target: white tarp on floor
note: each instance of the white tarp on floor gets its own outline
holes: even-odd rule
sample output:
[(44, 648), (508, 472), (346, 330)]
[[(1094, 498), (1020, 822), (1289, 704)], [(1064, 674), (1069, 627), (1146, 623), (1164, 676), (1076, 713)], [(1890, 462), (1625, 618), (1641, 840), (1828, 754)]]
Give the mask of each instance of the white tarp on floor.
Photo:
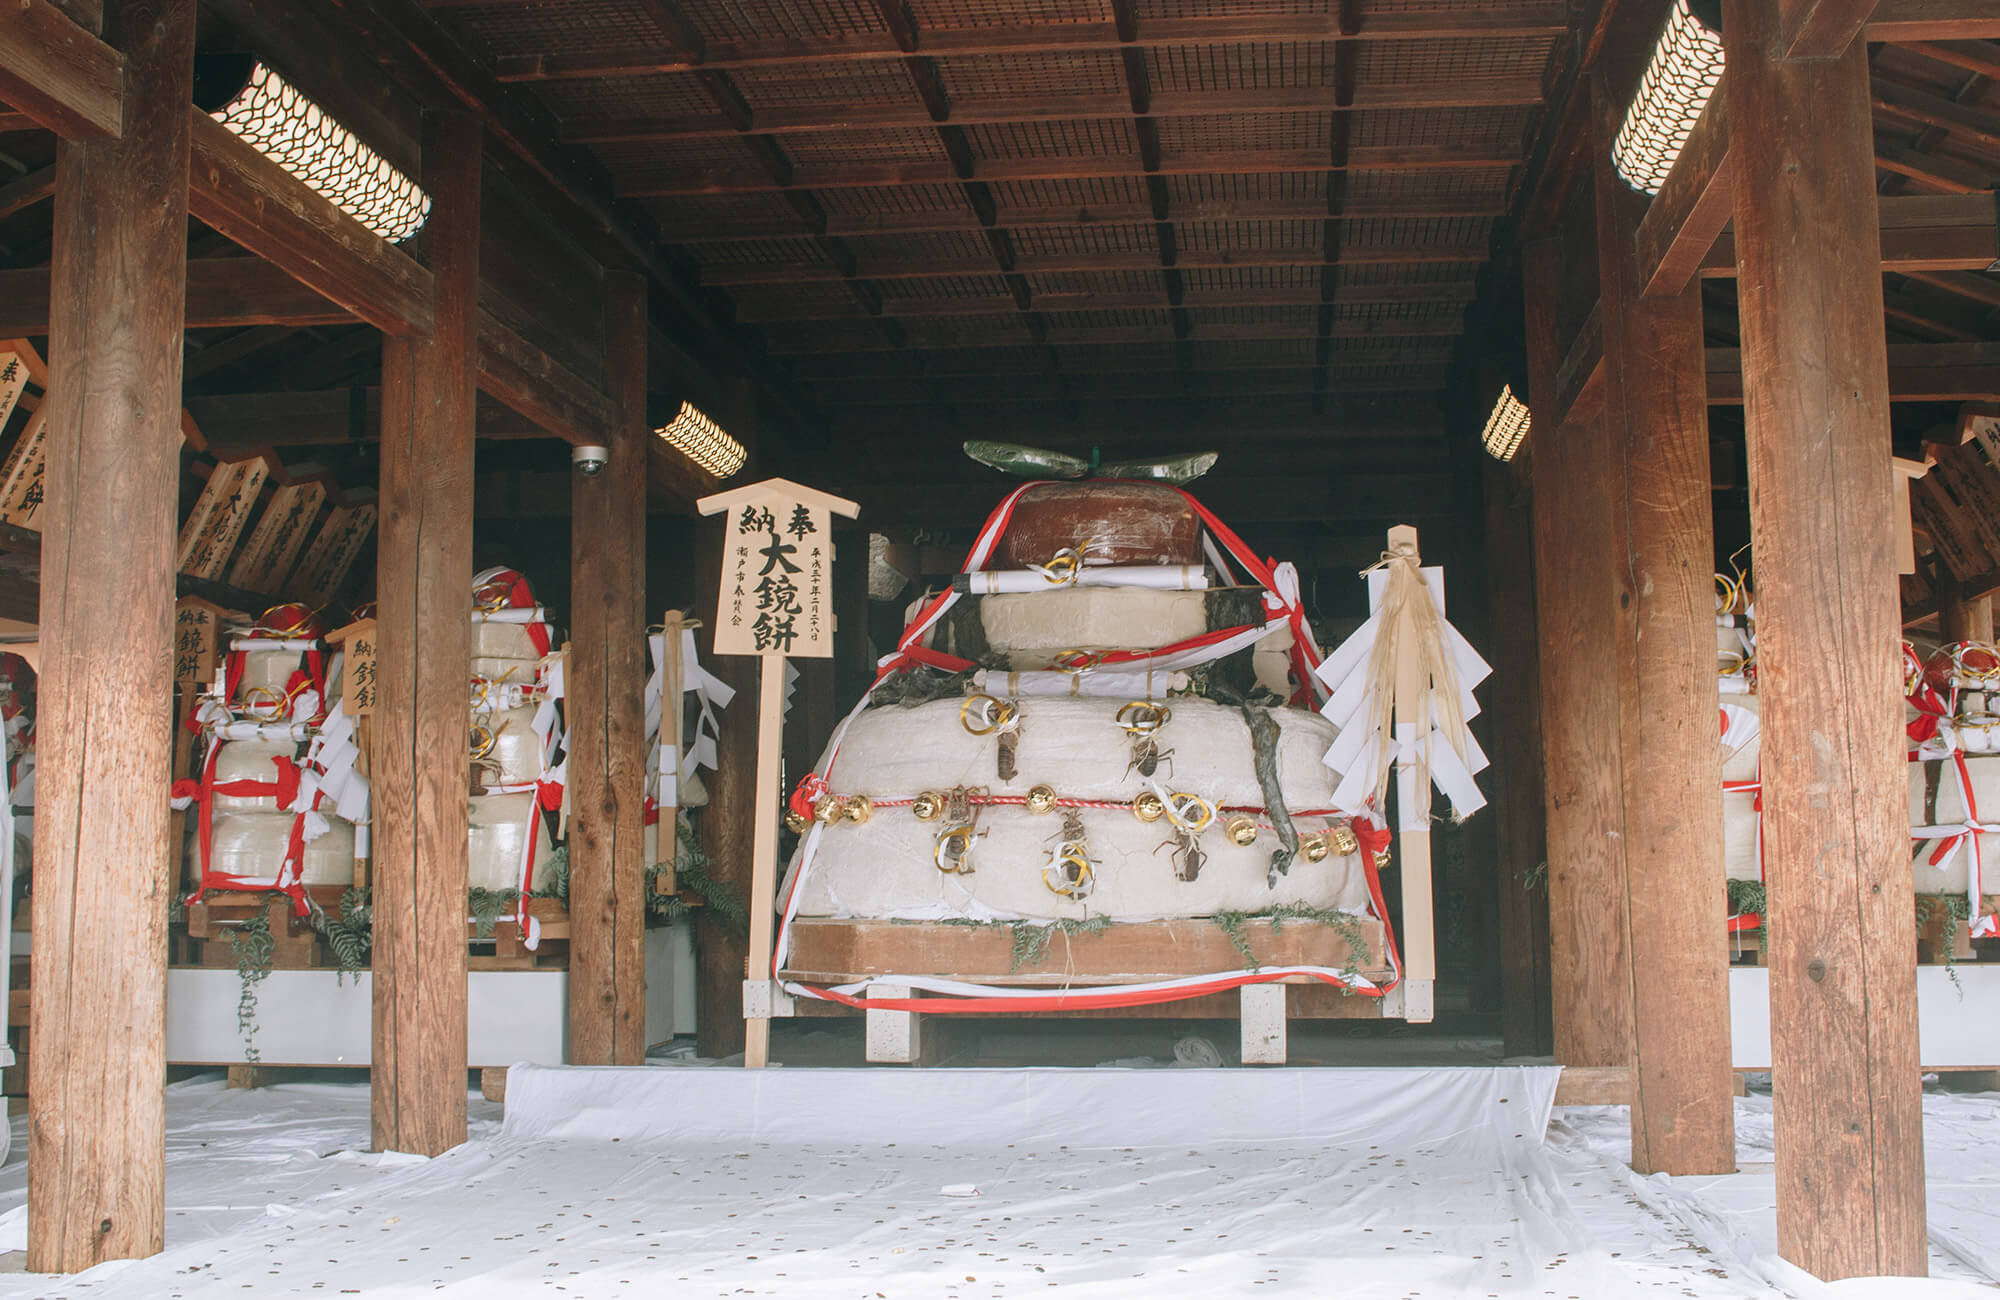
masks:
[[(1823, 1288), (1770, 1258), (1768, 1097), (1739, 1102), (1747, 1173), (1720, 1180), (1639, 1179), (1621, 1164), (1623, 1109), (1564, 1110), (1542, 1143), (1552, 1070), (782, 1070), (652, 1069), (621, 1071), (524, 1070), (513, 1079), (506, 1125), (475, 1101), (474, 1141), (436, 1161), (366, 1155), (367, 1093), (360, 1087), (293, 1085), (242, 1094), (205, 1081), (170, 1088), (169, 1251), (154, 1259), (62, 1279), (0, 1275), (0, 1297), (441, 1296), (449, 1298), (781, 1296), (905, 1300), (1059, 1294), (1070, 1297), (1697, 1297), (1922, 1297), (1966, 1295), (2000, 1250), (1993, 1218), (2000, 1178), (1987, 1172), (2000, 1097), (1930, 1097), (1933, 1222), (1963, 1248), (1933, 1251), (1933, 1271), (1961, 1281), (1868, 1281)], [(19, 1154), (0, 1173), (0, 1212), (22, 1203)], [(19, 1215), (0, 1214), (0, 1250), (20, 1238)]]

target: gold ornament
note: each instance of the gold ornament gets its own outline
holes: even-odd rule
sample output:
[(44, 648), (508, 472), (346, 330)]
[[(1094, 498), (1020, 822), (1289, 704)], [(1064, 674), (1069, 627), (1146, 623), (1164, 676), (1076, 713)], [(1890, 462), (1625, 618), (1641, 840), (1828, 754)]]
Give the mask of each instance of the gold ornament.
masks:
[(1259, 830), (1254, 820), (1246, 816), (1237, 816), (1230, 819), (1225, 826), (1225, 832), (1230, 840), (1237, 845), (1247, 847), (1253, 845), (1258, 838)]
[(830, 823), (839, 819), (844, 815), (844, 803), (840, 798), (829, 795), (821, 798), (814, 806), (814, 820), (823, 823)]
[(1332, 851), (1335, 855), (1344, 857), (1352, 855), (1359, 851), (1360, 845), (1358, 837), (1350, 825), (1341, 821), (1328, 829), (1327, 835)]
[(869, 797), (857, 795), (849, 798), (845, 808), (845, 817), (848, 822), (857, 825), (866, 823), (872, 816), (873, 806)]
[(946, 805), (945, 796), (937, 792), (926, 791), (917, 795), (912, 802), (912, 810), (917, 819), (924, 822), (935, 821), (943, 815)]
[(1308, 862), (1317, 863), (1326, 859), (1330, 851), (1326, 836), (1316, 834), (1301, 836), (1301, 852)]
[(785, 824), (787, 828), (796, 834), (803, 834), (812, 825), (812, 821), (794, 811), (788, 811), (785, 815)]
[(1164, 803), (1157, 794), (1147, 791), (1136, 796), (1131, 805), (1133, 813), (1141, 822), (1148, 823), (1156, 822), (1164, 816), (1166, 811)]
[(1039, 784), (1032, 787), (1025, 796), (1025, 806), (1028, 812), (1035, 815), (1043, 815), (1055, 810), (1058, 805), (1057, 795), (1051, 787), (1045, 784)]

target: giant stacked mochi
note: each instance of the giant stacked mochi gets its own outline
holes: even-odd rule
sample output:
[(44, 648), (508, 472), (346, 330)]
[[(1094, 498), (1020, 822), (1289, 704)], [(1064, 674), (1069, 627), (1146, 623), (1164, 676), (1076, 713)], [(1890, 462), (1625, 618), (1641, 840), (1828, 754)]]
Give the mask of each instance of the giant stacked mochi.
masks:
[[(963, 696), (870, 706), (851, 722), (824, 777), (835, 795), (893, 802), (964, 786), (1005, 798), (1046, 786), (1060, 797), (1109, 804), (1077, 812), (1095, 865), (1093, 889), (1081, 901), (1056, 893), (1043, 876), (1064, 829), (1062, 811), (1035, 813), (1016, 803), (981, 808), (968, 872), (940, 871), (935, 852), (941, 822), (920, 820), (906, 804), (878, 808), (863, 822), (828, 825), (798, 899), (800, 916), (923, 920), (1105, 917), (1133, 921), (1267, 910), (1282, 903), (1360, 911), (1369, 901), (1359, 854), (1296, 858), (1272, 883), (1271, 862), (1280, 840), (1266, 818), (1249, 725), (1240, 708), (1191, 694), (1169, 694), (1170, 674), (1157, 672), (1135, 692), (1109, 696), (1012, 695), (1009, 673), (1047, 669), (1065, 651), (1158, 650), (1211, 631), (1211, 597), (1229, 597), (1227, 626), (1265, 620), (1255, 589), (1232, 593), (1068, 585), (1018, 594), (967, 596), (934, 645), (984, 666), (985, 690), (1019, 709), (1012, 777), (1001, 778), (997, 736), (972, 734), (962, 718)], [(1023, 493), (986, 569), (1025, 569), (1072, 547), (1093, 564), (1203, 566), (1200, 524), (1184, 495), (1172, 488), (1121, 483), (1037, 484)], [(1335, 775), (1320, 762), (1336, 729), (1307, 708), (1271, 707), (1278, 730), (1275, 770), (1300, 835), (1322, 834), (1349, 819), (1334, 812)], [(1223, 833), (1226, 811), (1197, 839), (1206, 861), (1192, 881), (1176, 878), (1175, 835), (1168, 821), (1135, 817), (1132, 801), (1152, 789), (1198, 795), (1216, 808), (1245, 810), (1264, 825), (1254, 843), (1242, 846)], [(1137, 699), (1167, 706), (1171, 715), (1153, 739), (1163, 757), (1151, 781), (1133, 765), (1134, 737), (1120, 725), (1120, 710)], [(1261, 641), (1243, 674), (1286, 698), (1288, 630)], [(1211, 566), (1211, 587), (1227, 580)]]
[[(488, 570), (475, 577), (471, 632), (471, 691), (474, 787), (469, 806), (469, 886), (492, 891), (533, 891), (548, 885), (553, 847), (540, 807), (538, 783), (545, 779), (548, 748), (534, 723), (546, 700), (548, 663), (536, 636), (538, 628), (546, 640), (546, 623), (524, 580), (510, 570)], [(534, 839), (532, 865), (529, 856), (529, 837)]]

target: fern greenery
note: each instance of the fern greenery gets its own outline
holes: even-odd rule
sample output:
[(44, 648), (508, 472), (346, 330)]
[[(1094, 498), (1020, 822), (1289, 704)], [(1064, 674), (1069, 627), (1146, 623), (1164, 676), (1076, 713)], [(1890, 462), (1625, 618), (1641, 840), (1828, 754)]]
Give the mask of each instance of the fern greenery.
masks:
[(237, 1021), (245, 1049), (245, 1062), (254, 1065), (261, 1060), (254, 1041), (257, 1025), (258, 988), (271, 972), (276, 942), (270, 927), (268, 912), (259, 911), (239, 926), (224, 932), (237, 960), (240, 987)]

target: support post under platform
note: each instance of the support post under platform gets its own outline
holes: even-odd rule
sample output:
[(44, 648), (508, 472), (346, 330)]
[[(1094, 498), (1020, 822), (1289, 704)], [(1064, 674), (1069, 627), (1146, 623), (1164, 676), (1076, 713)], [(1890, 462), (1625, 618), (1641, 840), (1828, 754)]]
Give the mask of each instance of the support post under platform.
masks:
[[(784, 697), (784, 657), (773, 655), (759, 658), (759, 692), (756, 796), (753, 829), (748, 958), (745, 977), (748, 984), (768, 984), (772, 974), (774, 914), (771, 906), (776, 889)], [(766, 998), (758, 1008), (766, 1014), (746, 1017), (745, 1068), (761, 1068), (768, 1064), (770, 999)]]

